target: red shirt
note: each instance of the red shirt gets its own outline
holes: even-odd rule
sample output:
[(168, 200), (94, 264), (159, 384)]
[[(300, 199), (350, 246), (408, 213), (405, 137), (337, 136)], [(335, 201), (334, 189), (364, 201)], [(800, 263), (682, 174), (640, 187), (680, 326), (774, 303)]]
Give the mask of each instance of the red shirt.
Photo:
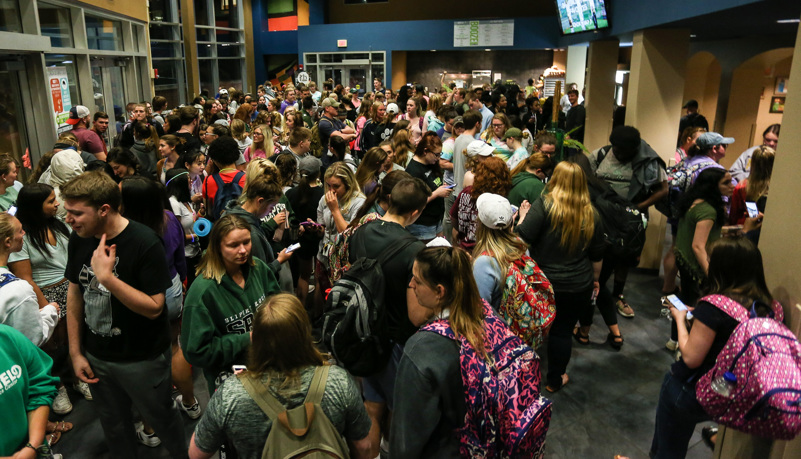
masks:
[[(205, 178), (203, 185), (202, 192), (204, 198), (209, 200), (209, 205), (213, 208), (214, 203), (213, 201), (217, 191), (217, 184), (213, 177), (215, 173)], [(240, 171), (235, 169), (231, 170), (227, 169), (226, 170), (216, 175), (219, 175), (224, 183), (231, 183), (236, 175)], [(239, 183), (241, 187), (244, 187), (246, 179), (244, 172)]]
[(71, 131), (76, 137), (79, 143), (80, 150), (95, 154), (105, 152), (105, 144), (93, 130), (87, 129), (84, 127), (79, 128), (75, 127)]

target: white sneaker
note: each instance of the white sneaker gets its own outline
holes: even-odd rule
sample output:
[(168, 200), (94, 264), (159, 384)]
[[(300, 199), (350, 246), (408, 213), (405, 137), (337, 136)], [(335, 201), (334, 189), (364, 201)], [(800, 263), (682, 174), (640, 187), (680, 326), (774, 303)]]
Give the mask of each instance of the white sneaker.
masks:
[(58, 392), (52, 404), (52, 408), (55, 414), (64, 415), (69, 413), (73, 410), (73, 406), (70, 400), (65, 386), (58, 387)]
[(135, 423), (137, 439), (138, 442), (144, 445), (152, 448), (158, 446), (162, 443), (155, 433), (150, 434), (144, 433), (144, 425), (140, 422)]
[(74, 389), (83, 395), (86, 400), (91, 401), (93, 400), (89, 385), (84, 382), (80, 381), (73, 385)]
[(669, 339), (669, 340), (665, 345), (666, 348), (671, 351), (676, 351), (678, 348), (678, 342), (672, 339)]
[(175, 400), (180, 408), (186, 415), (192, 419), (196, 419), (200, 417), (202, 413), (199, 403), (195, 397), (195, 403), (189, 407), (185, 406), (182, 401), (182, 395), (178, 395)]

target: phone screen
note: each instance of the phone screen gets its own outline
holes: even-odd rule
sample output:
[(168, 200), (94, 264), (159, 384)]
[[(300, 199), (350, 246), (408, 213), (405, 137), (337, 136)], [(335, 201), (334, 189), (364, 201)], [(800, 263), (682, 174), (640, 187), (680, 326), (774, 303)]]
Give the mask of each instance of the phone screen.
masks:
[(677, 309), (682, 310), (686, 310), (687, 308), (685, 304), (675, 295), (668, 295), (667, 298), (670, 303)]
[(755, 202), (748, 202), (748, 201), (745, 203), (749, 218), (754, 218), (758, 217), (759, 213), (759, 211)]

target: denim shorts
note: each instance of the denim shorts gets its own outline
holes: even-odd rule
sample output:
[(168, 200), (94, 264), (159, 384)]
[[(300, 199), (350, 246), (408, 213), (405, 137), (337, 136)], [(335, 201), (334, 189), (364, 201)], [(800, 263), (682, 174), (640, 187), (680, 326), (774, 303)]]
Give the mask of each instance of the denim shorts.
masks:
[(435, 238), (438, 234), (443, 232), (443, 225), (441, 220), (437, 225), (429, 226), (414, 224), (408, 226), (407, 229), (411, 234), (417, 238), (422, 241), (427, 241)]
[(175, 320), (181, 317), (183, 308), (183, 286), (179, 274), (176, 274), (172, 280), (172, 285), (165, 291), (165, 301), (168, 313), (168, 319), (171, 321)]

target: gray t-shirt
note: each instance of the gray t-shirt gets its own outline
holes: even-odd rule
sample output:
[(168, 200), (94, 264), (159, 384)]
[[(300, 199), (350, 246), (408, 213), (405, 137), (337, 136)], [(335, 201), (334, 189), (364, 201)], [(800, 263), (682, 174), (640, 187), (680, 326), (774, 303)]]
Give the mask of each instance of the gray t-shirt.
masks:
[(458, 194), (463, 188), (464, 175), (466, 171), (465, 167), (466, 159), (467, 159), (463, 153), (467, 147), (475, 138), (467, 134), (461, 134), (455, 141), (453, 151), (453, 157), (452, 161), (454, 166), (453, 171), (454, 180), (456, 184), (454, 194)]
[[(216, 452), (226, 438), (232, 439), (239, 457), (245, 459), (260, 459), (272, 422), (251, 398), (237, 377), (227, 379), (213, 395), (204, 414), (195, 429), (195, 443), (202, 450), (209, 453)], [(344, 369), (331, 365), (321, 405), (323, 411), (339, 433), (349, 440), (356, 441), (366, 437), (372, 425), (363, 404), (360, 391)], [(272, 385), (271, 392), (284, 406), (291, 409), (301, 405), (304, 401), (314, 374), (315, 367), (306, 367), (300, 373), (301, 389), (287, 399), (276, 393)]]

